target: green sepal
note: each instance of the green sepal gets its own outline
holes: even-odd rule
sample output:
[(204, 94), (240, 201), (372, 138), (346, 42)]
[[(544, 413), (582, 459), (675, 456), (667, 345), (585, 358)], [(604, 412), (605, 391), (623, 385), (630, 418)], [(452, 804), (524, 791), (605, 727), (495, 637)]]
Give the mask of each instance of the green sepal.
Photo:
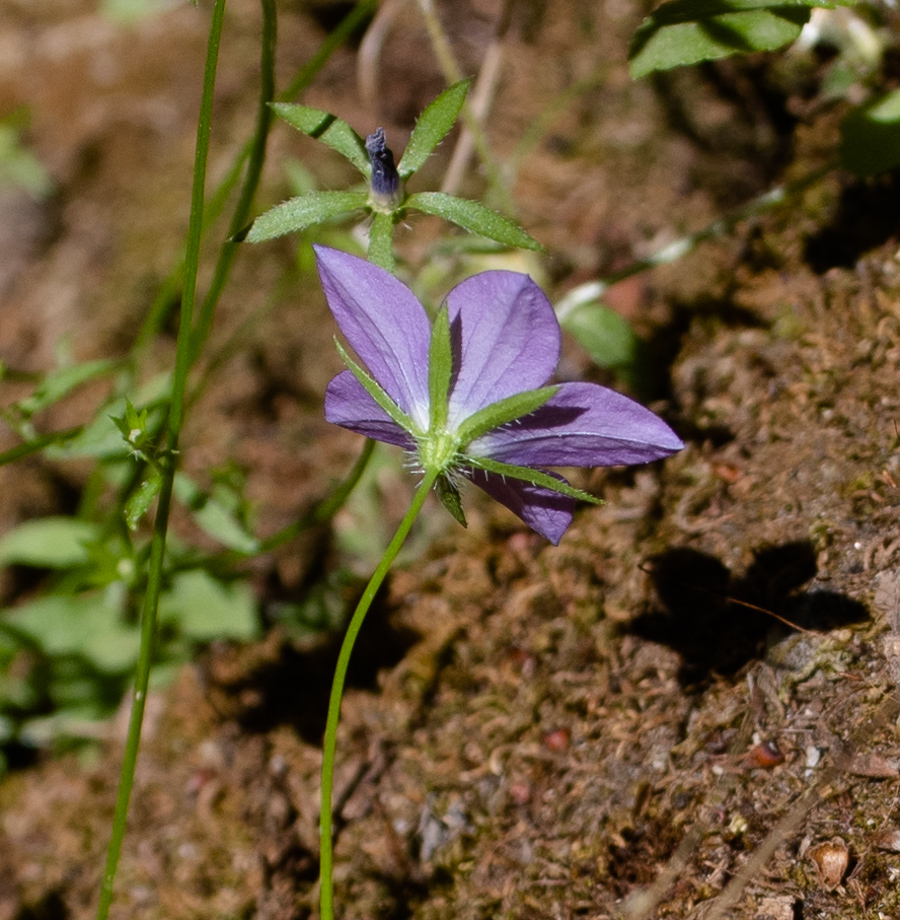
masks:
[(368, 259), (374, 264), (392, 273), (394, 272), (396, 265), (393, 250), (393, 232), (394, 222), (393, 215), (377, 212), (374, 215), (369, 234)]
[(543, 247), (519, 226), (496, 212), (474, 201), (460, 198), (439, 192), (421, 192), (410, 195), (405, 203), (407, 207), (414, 208), (426, 213), (444, 218), (468, 231), (507, 245), (533, 250), (542, 251)]
[(444, 91), (426, 107), (418, 119), (397, 168), (401, 178), (407, 178), (419, 169), (454, 125), (464, 102), (471, 84), (471, 79), (464, 79), (452, 85)]
[(363, 138), (346, 122), (330, 113), (300, 104), (284, 103), (271, 103), (272, 108), (280, 118), (304, 134), (319, 140), (342, 154), (368, 179), (371, 173), (371, 169)]
[(435, 486), (438, 497), (441, 502), (454, 518), (459, 523), (465, 528), (468, 524), (462, 507), (460, 494), (458, 489), (447, 476), (441, 475), (436, 479)]
[(417, 427), (410, 417), (400, 408), (386, 392), (360, 365), (353, 361), (337, 339), (335, 339), (335, 345), (344, 363), (372, 398), (390, 417), (395, 423), (413, 436), (420, 434)]
[(851, 5), (855, 0), (671, 0), (657, 8), (636, 30), (629, 49), (630, 71), (633, 79), (638, 79), (655, 70), (663, 70), (723, 58), (738, 52), (769, 51), (795, 40), (809, 18), (812, 8), (832, 8), (836, 5)]
[(141, 519), (147, 512), (160, 490), (162, 482), (162, 475), (158, 472), (154, 472), (130, 495), (125, 505), (124, 514), (127, 526), (131, 530), (135, 530)]
[(466, 456), (462, 464), (500, 476), (512, 478), (538, 486), (578, 500), (597, 505), (604, 504), (603, 500), (576, 488), (544, 471), (529, 467), (515, 466), (486, 458)]
[(429, 389), (431, 416), (430, 421), (430, 432), (441, 432), (446, 429), (447, 421), (449, 393), (453, 369), (453, 359), (451, 345), (450, 327), (447, 306), (443, 305), (439, 311), (433, 324), (429, 352)]
[(257, 243), (298, 231), (327, 220), (366, 207), (368, 194), (364, 191), (318, 191), (290, 199), (276, 206), (255, 219), (246, 237), (249, 242)]
[(842, 166), (859, 177), (867, 177), (891, 170), (900, 165), (900, 90), (895, 89), (862, 106), (853, 109), (845, 118), (841, 126), (840, 158)]
[(134, 455), (147, 460), (147, 455), (144, 451), (152, 446), (150, 441), (151, 435), (148, 429), (148, 419), (149, 409), (145, 407), (138, 411), (126, 397), (125, 404), (125, 415), (120, 417), (110, 415), (111, 419)]
[(476, 412), (465, 420), (458, 431), (459, 442), (465, 446), (486, 433), (530, 414), (543, 405), (560, 389), (558, 385), (549, 386), (516, 394), (491, 404)]

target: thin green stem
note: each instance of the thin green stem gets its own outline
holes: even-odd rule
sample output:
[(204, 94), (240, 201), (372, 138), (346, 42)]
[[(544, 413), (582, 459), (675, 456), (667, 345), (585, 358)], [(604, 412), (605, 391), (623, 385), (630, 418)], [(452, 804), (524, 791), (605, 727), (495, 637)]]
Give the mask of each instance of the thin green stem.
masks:
[(375, 444), (373, 440), (367, 439), (361, 453), (349, 475), (327, 498), (315, 506), (306, 514), (297, 521), (264, 540), (261, 545), (261, 552), (270, 551), (288, 542), (310, 527), (324, 523), (331, 519), (344, 504), (358, 483), (370, 460)]
[(326, 38), (317, 52), (297, 74), (286, 90), (278, 96), (280, 101), (290, 101), (310, 85), (315, 77), (336, 50), (347, 41), (366, 18), (374, 13), (380, 0), (359, 0), (355, 6)]
[(568, 292), (556, 305), (557, 319), (563, 324), (574, 311), (583, 304), (600, 299), (610, 287), (628, 278), (665, 264), (673, 263), (688, 254), (703, 242), (724, 236), (745, 220), (768, 211), (790, 200), (837, 168), (838, 162), (834, 160), (790, 183), (776, 187), (760, 195), (726, 215), (717, 219), (699, 231), (680, 238), (647, 257), (636, 260), (604, 278), (593, 282), (588, 282)]
[(98, 920), (106, 920), (112, 902), (114, 881), (126, 828), (128, 812), (141, 736), (141, 731), (152, 660), (159, 597), (162, 587), (168, 521), (177, 459), (178, 439), (182, 424), (186, 386), (192, 351), (192, 324), (199, 260), (207, 160), (208, 156), (213, 95), (226, 0), (215, 0), (210, 28), (198, 125), (191, 205), (185, 260), (185, 281), (168, 424), (166, 463), (158, 504), (148, 567), (148, 581), (142, 614), (141, 645), (137, 664), (132, 709), (97, 915)]
[(341, 703), (348, 665), (354, 645), (366, 615), (373, 601), (437, 478), (437, 471), (428, 471), (421, 483), (408, 510), (365, 589), (348, 626), (340, 651), (331, 690), (323, 747), (320, 820), (320, 920), (333, 920), (333, 856), (332, 803), (336, 742)]
[(270, 104), (275, 94), (275, 49), (277, 34), (277, 15), (275, 0), (261, 0), (263, 16), (262, 32), (261, 77), (256, 129), (252, 142), (246, 174), (240, 196), (234, 211), (227, 237), (221, 248), (211, 283), (203, 302), (193, 336), (193, 359), (197, 357), (209, 333), (216, 307), (226, 284), (240, 244), (234, 241), (234, 236), (243, 228), (249, 217), (265, 159), (266, 147), (273, 115)]
[(258, 549), (252, 553), (231, 549), (216, 554), (203, 556), (199, 555), (182, 563), (172, 570), (183, 570), (195, 568), (201, 568), (208, 571), (225, 569), (251, 556), (255, 557), (274, 550), (291, 541), (305, 531), (330, 520), (344, 504), (357, 485), (371, 458), (376, 442), (368, 438), (348, 477), (337, 486), (329, 496), (317, 504), (295, 521), (260, 542)]
[(62, 431), (38, 436), (4, 452), (0, 453), (0, 466), (17, 461), (32, 454), (39, 452), (51, 445), (62, 443), (76, 436), (82, 432), (84, 426), (78, 426)]
[[(299, 70), (287, 89), (278, 94), (279, 101), (290, 101), (309, 86), (334, 53), (376, 8), (378, 0), (361, 0), (323, 41), (315, 55)], [(163, 282), (158, 293), (138, 334), (133, 351), (137, 353), (143, 351), (159, 330), (165, 319), (171, 304), (176, 301), (182, 286), (184, 274), (184, 254)], [(242, 145), (228, 171), (218, 186), (209, 196), (205, 211), (203, 223), (204, 228), (209, 227), (221, 213), (229, 196), (238, 183), (245, 164), (258, 142), (259, 130)]]

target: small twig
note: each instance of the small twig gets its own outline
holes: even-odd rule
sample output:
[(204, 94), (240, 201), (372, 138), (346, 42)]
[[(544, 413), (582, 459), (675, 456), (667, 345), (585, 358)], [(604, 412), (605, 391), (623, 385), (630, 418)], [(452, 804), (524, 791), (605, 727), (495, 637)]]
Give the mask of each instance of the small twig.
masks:
[(570, 85), (551, 99), (531, 122), (508, 158), (503, 172), (509, 185), (514, 186), (516, 177), (523, 162), (541, 142), (552, 126), (566, 111), (569, 105), (589, 90), (601, 87), (606, 81), (611, 66), (607, 63), (603, 63), (588, 76)]
[(377, 120), (380, 116), (379, 105), (379, 91), (378, 65), (385, 39), (392, 26), (397, 14), (409, 0), (387, 0), (380, 7), (369, 26), (360, 44), (357, 59), (357, 88), (363, 104)]
[(603, 279), (583, 284), (569, 291), (556, 305), (557, 316), (561, 323), (577, 308), (600, 299), (610, 287), (630, 277), (661, 265), (673, 263), (691, 252), (701, 243), (707, 240), (721, 237), (732, 231), (737, 224), (784, 203), (817, 182), (837, 167), (836, 160), (811, 172), (796, 181), (775, 187), (708, 225), (699, 231), (682, 237), (647, 257), (639, 259)]
[[(701, 816), (689, 829), (665, 867), (649, 887), (632, 893), (625, 901), (620, 916), (626, 920), (648, 920), (654, 913), (676, 881), (682, 877), (694, 854), (713, 824), (709, 816)], [(713, 801), (722, 801), (734, 790), (739, 780), (739, 773), (722, 773), (707, 806), (707, 815), (712, 811)], [(745, 749), (750, 739), (753, 726), (753, 721), (748, 710), (745, 714), (740, 728), (729, 747), (731, 753), (735, 754)]]
[[(499, 167), (488, 143), (482, 120), (486, 115), (496, 87), (497, 74), (490, 71), (499, 71), (499, 59), (493, 60), (500, 53), (492, 54), (493, 45), (499, 46), (508, 27), (511, 8), (516, 0), (507, 0), (499, 21), (494, 40), (488, 50), (477, 81), (473, 101), (465, 103), (462, 109), (462, 119), (471, 139), (467, 143), (476, 149), (486, 171), (492, 191), (501, 198), (501, 205), (511, 216), (514, 212), (511, 198), (502, 181)], [(448, 84), (458, 82), (462, 77), (462, 73), (433, 5), (433, 0), (416, 0), (422, 15), (440, 67)], [(484, 110), (479, 113), (475, 111), (474, 98), (484, 95)], [(441, 190), (450, 193), (446, 178)], [(457, 167), (453, 167), (454, 172), (463, 172)], [(485, 79), (481, 90), (483, 74)], [(464, 143), (461, 137), (459, 144)]]
[[(504, 15), (493, 39), (487, 49), (469, 103), (472, 115), (479, 126), (483, 125), (495, 97), (499, 82), (503, 53), (503, 40), (507, 27), (502, 21), (509, 18)], [(465, 174), (475, 148), (475, 135), (471, 127), (467, 124), (463, 131), (455, 148), (440, 190), (449, 194), (456, 194)]]

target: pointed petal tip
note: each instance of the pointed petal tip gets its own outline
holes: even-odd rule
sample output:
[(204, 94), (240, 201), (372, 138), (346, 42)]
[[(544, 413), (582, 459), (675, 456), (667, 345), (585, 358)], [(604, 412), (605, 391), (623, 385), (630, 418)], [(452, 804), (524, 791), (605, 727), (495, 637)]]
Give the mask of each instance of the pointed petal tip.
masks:
[[(471, 470), (466, 473), (467, 478), (493, 498), (511, 511), (533, 530), (553, 544), (558, 545), (573, 519), (576, 502), (572, 498), (529, 483), (479, 471)], [(560, 476), (560, 481), (566, 481)]]
[(522, 466), (544, 467), (565, 466), (598, 467), (642, 464), (668, 457), (685, 446), (669, 425), (649, 410), (625, 396), (593, 383), (562, 383), (555, 394), (546, 404), (516, 424), (494, 430), (469, 444), (468, 453)]

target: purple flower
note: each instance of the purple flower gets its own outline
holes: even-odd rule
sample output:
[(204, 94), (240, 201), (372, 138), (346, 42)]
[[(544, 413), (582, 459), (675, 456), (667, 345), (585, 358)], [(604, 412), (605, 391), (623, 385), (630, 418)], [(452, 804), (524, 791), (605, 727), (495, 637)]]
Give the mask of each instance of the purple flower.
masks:
[(316, 247), (318, 269), (328, 303), (340, 329), (365, 368), (361, 368), (342, 352), (349, 368), (331, 380), (326, 392), (325, 414), (328, 421), (407, 450), (420, 470), (437, 475), (438, 491), (446, 506), (464, 524), (457, 488), (461, 478), (470, 480), (511, 510), (532, 528), (556, 545), (570, 524), (577, 499), (597, 501), (545, 468), (557, 466), (608, 466), (644, 463), (668, 456), (684, 447), (672, 430), (652, 412), (614, 391), (588, 382), (547, 385), (560, 357), (560, 328), (553, 309), (543, 292), (527, 275), (506, 271), (487, 271), (469, 278), (452, 289), (433, 324), (414, 294), (390, 273), (364, 260), (333, 249)]

